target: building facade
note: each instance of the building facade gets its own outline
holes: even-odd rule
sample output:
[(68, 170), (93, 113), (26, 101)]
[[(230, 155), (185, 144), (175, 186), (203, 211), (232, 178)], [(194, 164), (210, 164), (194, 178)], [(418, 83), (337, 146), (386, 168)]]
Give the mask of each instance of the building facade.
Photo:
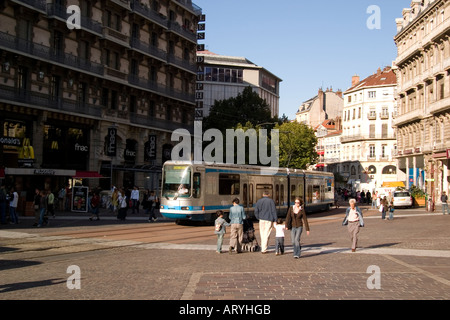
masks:
[(440, 197), (443, 191), (449, 192), (449, 163), (447, 151), (450, 147), (450, 57), (450, 2), (445, 0), (427, 0), (421, 1), (413, 0), (410, 8), (404, 8), (402, 18), (396, 19), (397, 27), (397, 33), (394, 39), (398, 49), (398, 55), (395, 62), (398, 85), (397, 95), (398, 111), (395, 121), (398, 137), (398, 165), (400, 170), (405, 173), (405, 181), (407, 186), (415, 185), (425, 189), (435, 204), (440, 202)]
[(110, 179), (91, 179), (82, 182), (94, 187), (99, 186), (109, 190), (111, 184), (127, 187), (134, 185), (158, 190), (161, 167), (164, 161), (170, 158), (171, 134), (175, 129), (184, 128), (192, 131), (195, 105), (197, 25), (201, 9), (188, 0), (105, 0), (101, 1), (79, 0), (70, 1), (70, 5), (78, 5), (78, 26), (71, 29), (68, 21), (74, 12), (67, 13), (69, 1), (63, 0), (6, 0), (0, 2), (0, 149), (0, 167), (5, 167), (5, 184), (13, 185), (20, 191), (28, 191), (34, 187), (45, 188), (53, 191), (74, 176), (79, 178), (94, 177), (99, 174)]
[(318, 155), (318, 162), (315, 166), (316, 170), (331, 172), (337, 172), (337, 166), (340, 161), (340, 154), (341, 144), (340, 140), (342, 132), (342, 120), (339, 116), (335, 119), (325, 120), (323, 123), (315, 128), (315, 134), (317, 138), (317, 144), (316, 148)]
[(342, 91), (339, 90), (335, 92), (331, 89), (324, 91), (320, 88), (316, 96), (302, 103), (296, 114), (296, 121), (299, 123), (303, 123), (314, 128), (318, 126), (327, 120), (334, 119), (339, 116), (341, 116), (344, 104), (342, 95)]
[(242, 57), (225, 56), (216, 54), (209, 51), (201, 51), (197, 53), (198, 57), (202, 59), (202, 70), (199, 69), (197, 86), (201, 88), (198, 92), (197, 103), (198, 120), (208, 116), (211, 108), (216, 101), (224, 100), (234, 97), (243, 92), (246, 87), (251, 86), (258, 95), (267, 102), (270, 108), (272, 117), (279, 116), (280, 84), (282, 80), (267, 70)]
[(355, 189), (371, 191), (381, 186), (383, 182), (396, 181), (397, 177), (395, 156), (396, 144), (396, 138), (393, 126), (393, 118), (395, 107), (396, 76), (389, 66), (382, 70), (378, 69), (376, 73), (361, 81), (357, 75), (352, 78), (352, 87), (344, 92), (344, 106), (342, 122), (341, 153), (341, 175), (347, 178), (349, 184)]

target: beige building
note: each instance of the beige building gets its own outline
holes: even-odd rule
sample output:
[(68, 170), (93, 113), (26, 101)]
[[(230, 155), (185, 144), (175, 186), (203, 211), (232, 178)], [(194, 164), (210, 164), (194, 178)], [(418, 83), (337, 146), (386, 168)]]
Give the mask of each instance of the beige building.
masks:
[(395, 123), (397, 129), (398, 149), (398, 168), (406, 174), (405, 181), (407, 186), (415, 185), (424, 188), (436, 203), (440, 203), (440, 196), (443, 191), (449, 191), (449, 162), (447, 152), (450, 148), (450, 32), (450, 2), (446, 0), (423, 1), (413, 0), (410, 8), (403, 9), (403, 17), (396, 20), (397, 24), (397, 33), (394, 39), (398, 49), (398, 54), (395, 63), (398, 82), (397, 95), (398, 110)]
[(202, 68), (198, 73), (198, 85), (200, 89), (197, 90), (197, 109), (199, 121), (203, 117), (207, 117), (211, 108), (216, 101), (224, 100), (234, 97), (243, 92), (246, 87), (251, 86), (254, 92), (267, 102), (270, 108), (272, 117), (279, 116), (280, 84), (282, 80), (264, 68), (255, 64), (244, 57), (239, 57), (219, 55), (209, 51), (201, 51), (197, 53), (198, 57), (202, 59)]
[(341, 168), (340, 172), (344, 177), (348, 178), (348, 182), (354, 189), (371, 191), (382, 186), (383, 182), (396, 181), (397, 177), (395, 155), (396, 141), (395, 132), (393, 128), (393, 116), (395, 108), (395, 99), (396, 77), (390, 66), (383, 69), (378, 69), (375, 73), (360, 81), (358, 76), (352, 77), (352, 86), (344, 92), (344, 104), (342, 124), (341, 149)]
[(327, 120), (342, 116), (342, 112), (344, 103), (342, 95), (342, 91), (339, 90), (335, 92), (331, 89), (324, 91), (320, 88), (316, 96), (302, 103), (296, 114), (296, 121), (299, 123), (303, 123), (314, 128), (315, 128)]
[[(88, 179), (82, 183), (109, 189), (112, 164), (112, 184), (129, 187), (135, 184), (141, 187), (158, 189), (162, 163), (169, 158), (172, 145), (171, 134), (177, 127), (192, 130), (194, 117), (196, 72), (197, 26), (202, 11), (189, 0), (106, 0), (102, 1), (74, 0), (33, 1), (7, 0), (0, 4), (0, 146), (0, 166), (5, 168), (5, 184), (16, 186), (19, 191), (28, 191), (34, 187), (55, 189), (60, 187), (73, 177), (83, 178), (100, 173), (108, 179)], [(70, 29), (66, 21), (70, 15), (66, 12), (69, 4), (80, 7), (80, 28)], [(28, 144), (33, 148), (33, 155)]]

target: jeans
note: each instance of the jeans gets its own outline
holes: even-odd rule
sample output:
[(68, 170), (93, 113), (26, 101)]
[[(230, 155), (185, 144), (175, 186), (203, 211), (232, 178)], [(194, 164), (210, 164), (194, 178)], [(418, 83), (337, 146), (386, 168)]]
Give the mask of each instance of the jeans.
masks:
[(393, 217), (394, 213), (394, 208), (390, 208), (389, 211), (389, 220), (393, 220), (394, 216)]
[(18, 223), (18, 218), (16, 212), (16, 208), (11, 206), (10, 207), (10, 218), (12, 223)]
[(217, 252), (221, 252), (223, 242), (224, 234), (223, 232), (222, 234), (218, 234), (217, 237)]
[(284, 237), (276, 237), (276, 242), (275, 249), (276, 253), (280, 253), (283, 254), (284, 252)]
[(383, 204), (382, 217), (383, 221), (384, 220), (386, 215), (386, 209), (384, 205)]
[(444, 216), (445, 214), (449, 214), (449, 208), (447, 203), (442, 203), (442, 208)]
[(300, 257), (301, 253), (301, 249), (300, 238), (302, 233), (303, 227), (293, 227), (291, 230), (291, 235), (293, 247), (293, 251), (294, 257)]
[(41, 208), (40, 211), (39, 225), (42, 225), (44, 221), (44, 217), (46, 212), (46, 208)]

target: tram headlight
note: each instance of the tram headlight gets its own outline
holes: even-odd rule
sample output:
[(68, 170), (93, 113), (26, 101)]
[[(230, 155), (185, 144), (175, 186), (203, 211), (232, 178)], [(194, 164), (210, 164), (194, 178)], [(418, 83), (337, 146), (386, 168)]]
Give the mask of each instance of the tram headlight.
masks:
[(191, 208), (187, 207), (181, 207), (181, 210), (188, 210)]

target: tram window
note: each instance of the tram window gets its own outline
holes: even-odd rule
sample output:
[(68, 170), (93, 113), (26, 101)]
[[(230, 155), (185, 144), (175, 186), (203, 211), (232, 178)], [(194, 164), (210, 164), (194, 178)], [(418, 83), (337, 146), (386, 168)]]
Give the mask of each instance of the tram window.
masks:
[(275, 186), (275, 198), (274, 196), (275, 203), (278, 207), (279, 203), (279, 186), (277, 183)]
[(304, 191), (304, 185), (302, 184), (298, 184), (297, 194), (299, 198), (303, 199)]
[(253, 192), (254, 192), (253, 188), (253, 184), (250, 184), (249, 200), (249, 203), (250, 207), (253, 207), (253, 199), (254, 195)]
[(258, 200), (262, 198), (265, 191), (268, 191), (270, 195), (269, 197), (273, 199), (273, 185), (269, 184), (257, 184), (256, 187), (256, 200)]
[(219, 194), (222, 195), (239, 195), (240, 193), (240, 176), (238, 175), (226, 174), (220, 174), (219, 177)]
[(312, 202), (315, 203), (320, 202), (321, 196), (321, 186), (317, 185), (312, 186), (313, 190), (312, 191)]
[(295, 185), (291, 185), (291, 200), (289, 201), (293, 202), (295, 201), (296, 195), (295, 190), (296, 192), (296, 187)]
[(248, 192), (248, 188), (247, 184), (244, 184), (243, 187), (243, 200), (242, 202), (244, 207), (247, 207), (247, 200)]
[(313, 186), (309, 185), (308, 187), (307, 185), (307, 190), (306, 199), (307, 203), (312, 203)]
[(284, 196), (284, 184), (282, 184), (281, 187), (281, 192), (280, 190), (281, 195), (280, 196), (282, 206), (284, 203), (284, 199), (285, 201)]
[(200, 198), (201, 188), (201, 174), (199, 173), (194, 173), (193, 180), (193, 197), (196, 198)]

